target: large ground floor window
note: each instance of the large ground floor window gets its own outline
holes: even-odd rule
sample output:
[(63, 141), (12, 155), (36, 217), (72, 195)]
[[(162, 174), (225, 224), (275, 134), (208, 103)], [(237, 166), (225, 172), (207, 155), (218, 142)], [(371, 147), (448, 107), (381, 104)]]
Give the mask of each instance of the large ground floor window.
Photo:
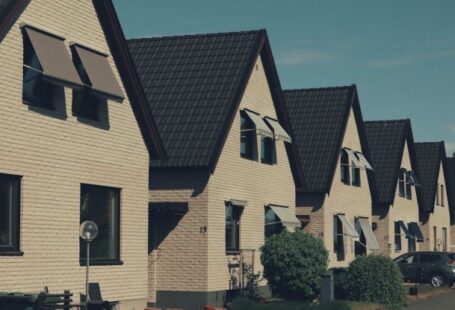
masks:
[[(120, 189), (108, 187), (83, 184), (81, 186), (80, 215), (80, 221), (81, 223), (87, 220), (91, 220), (97, 224), (99, 229), (99, 233), (96, 239), (91, 242), (90, 253), (90, 262), (94, 264), (115, 264), (120, 263)], [(80, 238), (80, 258), (81, 264), (85, 264), (86, 260), (86, 243)]]
[(19, 227), (20, 221), (20, 182), (21, 178), (18, 176), (0, 174), (0, 255), (5, 254), (19, 254), (19, 235), (20, 231)]
[(241, 215), (243, 211), (243, 207), (236, 205), (232, 203), (228, 203), (226, 206), (225, 221), (225, 241), (226, 253), (231, 254), (240, 252), (240, 223)]
[(270, 207), (266, 207), (265, 210), (265, 238), (267, 238), (271, 236), (276, 234), (280, 234), (283, 230), (284, 228), (280, 218), (278, 217), (274, 211)]

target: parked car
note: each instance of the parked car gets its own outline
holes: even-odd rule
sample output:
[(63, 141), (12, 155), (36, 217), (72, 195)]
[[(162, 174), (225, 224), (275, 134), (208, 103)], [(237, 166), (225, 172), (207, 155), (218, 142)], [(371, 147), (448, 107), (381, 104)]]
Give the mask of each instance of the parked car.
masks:
[(394, 259), (394, 260), (398, 265), (403, 275), (405, 281), (415, 283), (430, 283), (432, 287), (452, 286), (455, 281), (455, 253), (443, 252), (415, 252), (404, 254)]

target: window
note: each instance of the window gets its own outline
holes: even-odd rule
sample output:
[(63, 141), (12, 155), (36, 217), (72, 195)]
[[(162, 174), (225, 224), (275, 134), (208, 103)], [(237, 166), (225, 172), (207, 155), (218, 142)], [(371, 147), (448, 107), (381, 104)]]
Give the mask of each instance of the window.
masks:
[(399, 196), (401, 197), (405, 197), (406, 193), (405, 186), (405, 180), (406, 170), (402, 168), (401, 171), (400, 169), (398, 184), (399, 182)]
[(241, 215), (243, 211), (243, 207), (234, 205), (230, 202), (226, 207), (226, 223), (225, 221), (226, 229), (226, 239), (225, 237), (226, 245), (226, 253), (238, 253), (240, 250), (240, 223)]
[(416, 238), (415, 236), (411, 236), (407, 238), (408, 242), (408, 252), (415, 252), (416, 250)]
[(443, 227), (442, 229), (443, 239), (443, 251), (446, 252), (448, 248), (447, 239), (447, 228)]
[(434, 254), (420, 254), (419, 257), (420, 263), (431, 263), (436, 261), (440, 259), (441, 257), (440, 255)]
[(397, 264), (412, 264), (416, 262), (416, 255), (406, 255), (396, 260)]
[(73, 61), (75, 65), (77, 71), (84, 85), (81, 89), (77, 89), (73, 90), (73, 98), (72, 109), (73, 115), (84, 118), (97, 121), (100, 119), (98, 113), (99, 107), (102, 103), (108, 100), (104, 97), (98, 96), (92, 91), (90, 82), (89, 78), (79, 57), (74, 48), (73, 49)]
[(241, 130), (240, 135), (241, 133), (240, 144), (240, 152), (242, 157), (250, 159), (254, 159), (255, 146), (256, 142), (256, 131), (251, 121), (242, 113), (241, 116)]
[(350, 185), (350, 177), (349, 160), (349, 156), (347, 152), (343, 149), (341, 153), (340, 165), (341, 171), (341, 181), (345, 184)]
[(395, 247), (395, 251), (401, 251), (402, 247), (401, 240), (401, 229), (400, 222), (395, 222), (394, 225), (394, 237), (395, 235), (394, 241)]
[[(87, 220), (91, 220), (97, 224), (99, 229), (99, 233), (97, 237), (91, 244), (90, 254), (91, 258), (91, 263), (96, 264), (114, 264), (121, 263), (120, 258), (120, 189), (101, 186), (82, 184), (81, 186), (80, 219), (81, 223)], [(86, 243), (81, 239), (80, 242), (80, 258), (81, 264), (85, 264), (86, 258)]]
[(361, 227), (360, 222), (360, 218), (356, 218), (355, 221), (355, 228), (360, 237), (358, 241), (355, 241), (354, 248), (354, 252), (356, 257), (357, 256), (366, 255), (367, 250), (366, 247), (366, 237)]
[(438, 250), (437, 239), (437, 227), (435, 226), (433, 226), (433, 250), (436, 251)]
[(411, 179), (410, 178), (410, 174), (408, 173), (406, 173), (406, 198), (409, 200), (413, 199), (412, 198), (412, 184), (413, 184)]
[(355, 166), (351, 163), (353, 165), (352, 168), (352, 185), (357, 186), (361, 186), (360, 168)]
[(438, 183), (436, 193), (436, 205), (439, 206), (440, 204), (440, 193), (439, 189), (440, 185)]
[(30, 105), (48, 109), (54, 109), (55, 99), (54, 95), (56, 91), (55, 89), (59, 87), (46, 81), (43, 76), (43, 70), (41, 66), (37, 55), (25, 30), (23, 36), (24, 44), (23, 57), (24, 61), (23, 66), (23, 90), (22, 94), (24, 103)]
[(271, 236), (276, 234), (280, 234), (283, 230), (283, 225), (280, 219), (276, 214), (270, 207), (266, 207), (265, 210), (265, 237), (267, 238)]
[(274, 140), (271, 138), (263, 136), (261, 136), (261, 162), (264, 163), (273, 164), (275, 158), (274, 153), (275, 149), (274, 144)]
[(441, 195), (440, 193), (441, 197), (441, 206), (444, 206), (445, 202), (444, 199), (444, 195), (445, 191), (444, 186), (445, 185), (441, 184)]
[(18, 176), (0, 174), (0, 255), (5, 254), (21, 254), (19, 251), (19, 236), (20, 232), (19, 228), (20, 222), (20, 182), (21, 178)]
[(341, 221), (338, 216), (335, 215), (333, 218), (333, 240), (334, 252), (337, 253), (337, 261), (341, 261), (345, 259), (344, 246), (343, 229)]

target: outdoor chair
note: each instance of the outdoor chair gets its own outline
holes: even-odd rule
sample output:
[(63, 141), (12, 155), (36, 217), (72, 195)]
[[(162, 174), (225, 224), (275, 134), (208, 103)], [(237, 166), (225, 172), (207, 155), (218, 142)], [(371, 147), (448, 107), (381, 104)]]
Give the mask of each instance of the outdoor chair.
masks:
[[(99, 283), (95, 282), (96, 283), (89, 283), (89, 301), (87, 305), (87, 310), (107, 310), (116, 309), (116, 308), (119, 303), (118, 301), (107, 301), (103, 300)], [(81, 293), (81, 301), (85, 301), (85, 295)]]

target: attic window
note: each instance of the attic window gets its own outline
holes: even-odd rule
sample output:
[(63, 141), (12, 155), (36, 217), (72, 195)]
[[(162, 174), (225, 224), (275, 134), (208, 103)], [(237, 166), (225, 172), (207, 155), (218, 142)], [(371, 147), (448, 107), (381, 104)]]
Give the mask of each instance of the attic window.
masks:
[(401, 197), (405, 197), (409, 200), (413, 199), (412, 198), (412, 186), (420, 187), (421, 185), (414, 173), (413, 171), (409, 171), (404, 168), (401, 168), (399, 174), (398, 184), (399, 188), (399, 196)]
[(256, 152), (257, 144), (256, 135), (254, 125), (248, 117), (241, 112), (240, 119), (241, 124), (240, 131), (240, 151), (241, 157), (249, 159), (255, 159), (257, 151)]
[(344, 184), (356, 186), (360, 186), (361, 182), (360, 169), (365, 166), (359, 160), (354, 151), (348, 148), (342, 148), (340, 163), (341, 167), (341, 180)]
[(82, 83), (73, 64), (65, 46), (63, 38), (56, 36), (28, 26), (22, 27), (24, 47), (23, 54), (23, 99), (24, 103), (45, 108), (54, 108), (54, 96), (56, 88), (66, 86), (74, 88), (81, 87)]
[(78, 65), (78, 70), (83, 80), (85, 87), (90, 88), (90, 90), (94, 95), (119, 101), (121, 102), (124, 98), (123, 93), (116, 78), (108, 61), (107, 55), (83, 46), (74, 43), (72, 46), (75, 64), (76, 62)]

